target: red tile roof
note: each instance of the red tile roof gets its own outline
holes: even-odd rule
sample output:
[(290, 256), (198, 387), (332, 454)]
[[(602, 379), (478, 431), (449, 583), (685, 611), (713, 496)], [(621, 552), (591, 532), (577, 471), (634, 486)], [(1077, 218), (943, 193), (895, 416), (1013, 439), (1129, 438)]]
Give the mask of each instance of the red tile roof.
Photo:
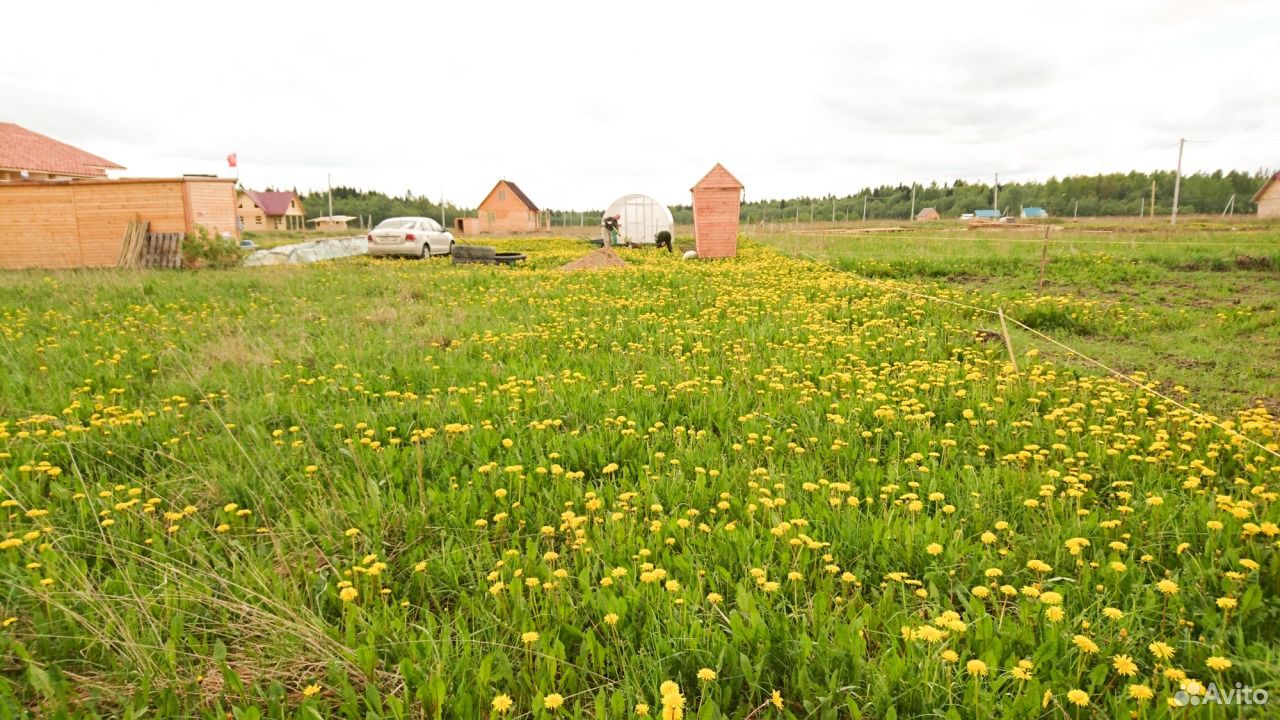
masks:
[(0, 170), (25, 171), (77, 177), (106, 177), (106, 169), (124, 169), (122, 166), (12, 123), (0, 123)]
[(290, 201), (297, 197), (293, 191), (244, 191), (267, 216), (284, 216), (289, 209)]

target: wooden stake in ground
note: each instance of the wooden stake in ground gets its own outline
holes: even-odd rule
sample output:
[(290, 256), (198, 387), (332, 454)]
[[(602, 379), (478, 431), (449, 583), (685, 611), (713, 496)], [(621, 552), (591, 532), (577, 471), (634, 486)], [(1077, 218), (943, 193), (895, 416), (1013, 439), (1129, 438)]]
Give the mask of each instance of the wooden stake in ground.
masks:
[(1003, 338), (1008, 352), (1009, 358), (1015, 374), (1019, 372), (1014, 351), (1009, 333), (1007, 327), (1006, 320), (1002, 308), (997, 308)]
[(1042, 252), (1040, 264), (1040, 270), (1038, 286), (1038, 295), (1042, 295), (1047, 262), (1048, 242), (1050, 230), (1050, 226), (1045, 226), (1044, 240), (1042, 246)]

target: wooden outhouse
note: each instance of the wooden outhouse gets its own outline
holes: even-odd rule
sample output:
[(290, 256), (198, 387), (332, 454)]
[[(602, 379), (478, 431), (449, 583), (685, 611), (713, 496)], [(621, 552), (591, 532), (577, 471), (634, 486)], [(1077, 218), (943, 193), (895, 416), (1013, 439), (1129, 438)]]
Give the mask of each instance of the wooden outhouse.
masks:
[(694, 230), (696, 249), (699, 258), (722, 258), (736, 256), (741, 197), (744, 186), (718, 162), (692, 189)]

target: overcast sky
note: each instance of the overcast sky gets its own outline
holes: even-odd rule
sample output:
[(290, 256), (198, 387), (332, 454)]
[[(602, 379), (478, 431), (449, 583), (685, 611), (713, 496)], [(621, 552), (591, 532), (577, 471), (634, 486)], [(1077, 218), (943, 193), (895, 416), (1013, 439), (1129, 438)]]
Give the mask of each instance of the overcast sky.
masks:
[(1280, 168), (1280, 1), (1150, 0), (884, 3), (840, 2), (478, 2), (135, 2), (6, 2), (0, 70), (0, 116), (128, 166), (124, 176), (231, 173), (224, 156), (236, 151), (245, 186), (321, 189), (329, 172), (336, 184), (445, 198), (473, 207), (500, 176), (515, 181), (544, 208), (602, 208), (622, 193), (645, 192), (668, 204), (688, 203), (688, 189), (718, 160), (746, 184), (748, 198), (854, 193), (865, 185), (981, 179), (1042, 179), (1056, 175), (1173, 168), (1179, 136), (1207, 142), (1188, 143), (1183, 170)]

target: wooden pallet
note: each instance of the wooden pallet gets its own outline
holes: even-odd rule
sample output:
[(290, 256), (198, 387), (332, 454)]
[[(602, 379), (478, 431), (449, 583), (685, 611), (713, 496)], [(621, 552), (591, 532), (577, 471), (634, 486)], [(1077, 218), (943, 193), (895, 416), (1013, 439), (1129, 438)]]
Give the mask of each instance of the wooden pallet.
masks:
[(178, 269), (183, 266), (182, 249), (183, 233), (147, 233), (146, 245), (141, 257), (140, 267), (155, 268)]

